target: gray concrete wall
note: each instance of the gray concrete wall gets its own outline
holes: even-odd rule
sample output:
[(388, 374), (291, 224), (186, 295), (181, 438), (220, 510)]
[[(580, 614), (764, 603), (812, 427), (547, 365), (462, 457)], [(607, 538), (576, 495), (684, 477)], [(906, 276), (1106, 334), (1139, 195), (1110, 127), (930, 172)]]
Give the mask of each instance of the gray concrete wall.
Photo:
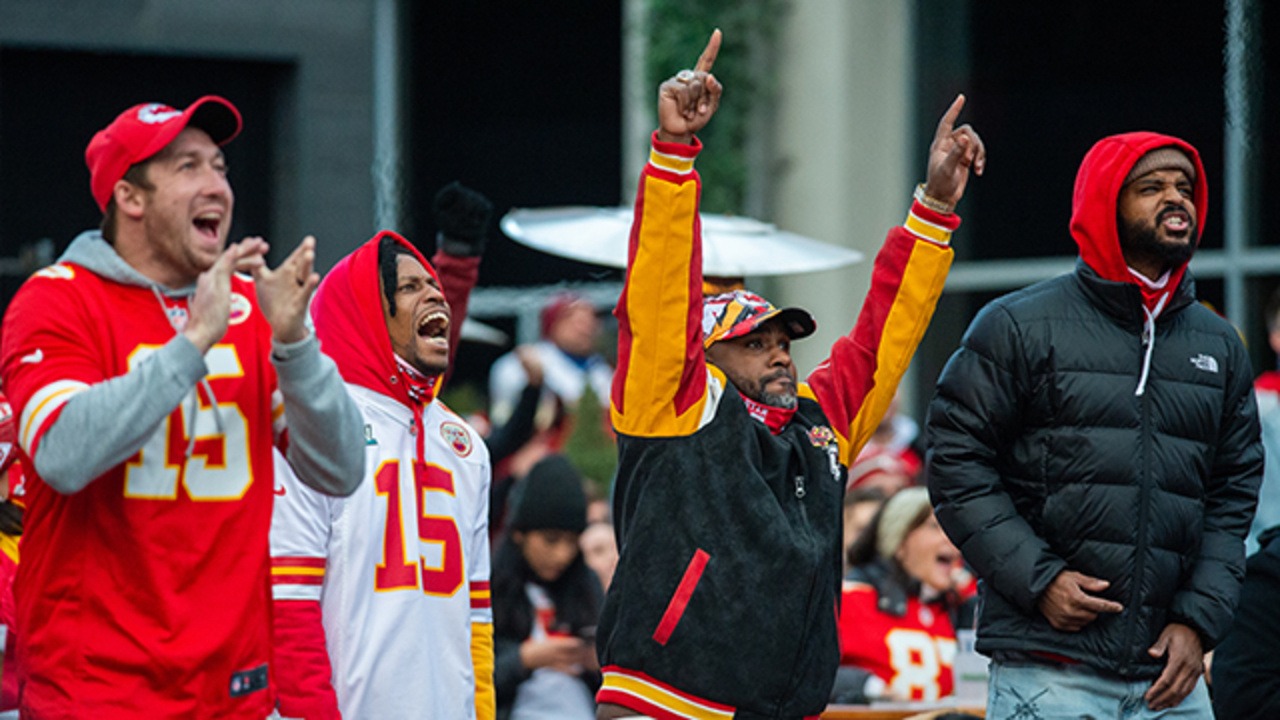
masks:
[[(318, 267), (323, 271), (370, 234), (373, 227), (372, 140), (372, 0), (127, 0), (0, 0), (0, 46), (47, 49), (193, 56), (290, 63), (294, 69), (292, 86), (286, 89), (277, 125), (273, 220), (276, 245), (294, 246), (303, 234), (315, 234), (319, 241)], [(74, 98), (56, 98), (57, 102), (74, 102)]]
[(779, 51), (779, 91), (776, 148), (785, 170), (776, 180), (774, 221), (783, 229), (861, 251), (868, 259), (851, 268), (772, 281), (768, 286), (773, 302), (809, 308), (818, 321), (818, 333), (794, 346), (798, 371), (804, 376), (823, 359), (834, 340), (851, 329), (870, 283), (871, 261), (890, 227), (904, 222), (915, 183), (923, 180), (924, 168), (910, 168), (913, 115), (910, 3), (875, 0), (795, 0), (787, 17)]

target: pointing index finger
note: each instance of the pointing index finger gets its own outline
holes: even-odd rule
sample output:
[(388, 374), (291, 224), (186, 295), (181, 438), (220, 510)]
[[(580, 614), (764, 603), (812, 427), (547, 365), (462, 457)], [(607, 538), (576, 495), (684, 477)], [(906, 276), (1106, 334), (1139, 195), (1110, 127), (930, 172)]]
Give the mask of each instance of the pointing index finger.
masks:
[(947, 137), (952, 133), (956, 120), (965, 103), (965, 95), (959, 94), (953, 102), (938, 124), (937, 130), (935, 134), (935, 140)]
[(710, 72), (717, 56), (720, 47), (722, 35), (721, 31), (717, 28), (713, 32), (706, 47), (699, 58), (694, 70), (705, 72)]

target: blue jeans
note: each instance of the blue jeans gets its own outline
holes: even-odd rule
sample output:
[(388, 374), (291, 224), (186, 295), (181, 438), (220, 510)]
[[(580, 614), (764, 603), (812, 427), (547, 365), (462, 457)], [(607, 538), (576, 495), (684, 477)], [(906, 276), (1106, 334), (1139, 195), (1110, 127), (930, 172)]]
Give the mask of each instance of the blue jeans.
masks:
[(1100, 673), (1084, 665), (1054, 665), (1029, 662), (993, 662), (990, 666), (986, 719), (991, 720), (1149, 720), (1160, 718), (1210, 720), (1214, 718), (1204, 680), (1200, 678), (1195, 688), (1176, 708), (1161, 711), (1149, 710), (1143, 697), (1154, 682), (1154, 678), (1131, 681)]

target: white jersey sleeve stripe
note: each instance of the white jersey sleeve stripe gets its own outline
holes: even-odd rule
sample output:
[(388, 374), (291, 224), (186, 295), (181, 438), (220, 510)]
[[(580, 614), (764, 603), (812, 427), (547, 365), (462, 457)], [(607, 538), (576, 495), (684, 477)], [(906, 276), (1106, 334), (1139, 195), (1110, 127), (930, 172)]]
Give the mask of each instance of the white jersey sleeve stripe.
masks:
[(271, 577), (273, 598), (277, 600), (287, 599), (294, 600), (319, 600), (325, 577), (326, 561), (325, 557), (271, 557)]
[(30, 458), (33, 443), (37, 438), (38, 431), (48, 417), (62, 407), (72, 396), (89, 388), (87, 383), (70, 380), (60, 380), (46, 385), (36, 392), (26, 403), (20, 421), (20, 445)]

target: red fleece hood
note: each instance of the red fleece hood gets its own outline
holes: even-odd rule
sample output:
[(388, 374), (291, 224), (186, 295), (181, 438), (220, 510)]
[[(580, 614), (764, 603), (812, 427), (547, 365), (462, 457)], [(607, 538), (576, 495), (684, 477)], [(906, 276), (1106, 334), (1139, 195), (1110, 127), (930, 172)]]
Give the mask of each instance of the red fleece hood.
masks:
[[(378, 250), (382, 237), (391, 237), (411, 252), (433, 278), (439, 281), (434, 268), (407, 240), (392, 231), (382, 231), (336, 264), (319, 285), (311, 306), (316, 335), (324, 352), (334, 360), (344, 380), (394, 398), (412, 408), (406, 380), (395, 359), (383, 312), (379, 279)], [(423, 401), (429, 402), (438, 390), (438, 378), (432, 378), (429, 397)]]
[[(1135, 132), (1107, 137), (1095, 144), (1085, 156), (1077, 175), (1073, 197), (1073, 211), (1070, 228), (1083, 261), (1106, 280), (1142, 285), (1131, 274), (1121, 252), (1117, 226), (1118, 198), (1126, 177), (1138, 160), (1149, 151), (1161, 147), (1171, 146), (1181, 149), (1191, 158), (1196, 170), (1192, 201), (1197, 211), (1197, 246), (1207, 217), (1207, 183), (1199, 154), (1191, 145), (1175, 137), (1149, 132)], [(1167, 290), (1175, 290), (1185, 271), (1185, 264), (1172, 270)]]

